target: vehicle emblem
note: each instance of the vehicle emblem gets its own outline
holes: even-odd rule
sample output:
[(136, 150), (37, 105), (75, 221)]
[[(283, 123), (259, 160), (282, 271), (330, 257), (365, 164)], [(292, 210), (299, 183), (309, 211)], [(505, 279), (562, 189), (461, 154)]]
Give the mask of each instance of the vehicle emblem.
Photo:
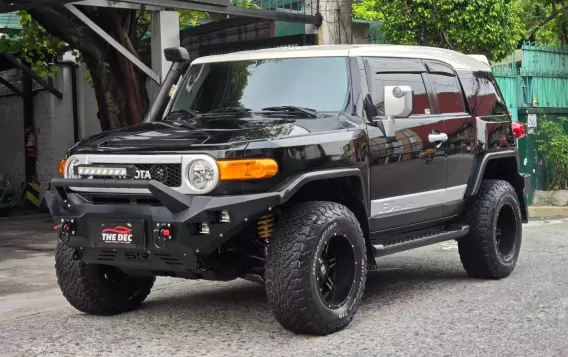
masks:
[(151, 174), (149, 170), (141, 170), (137, 169), (135, 170), (134, 179), (141, 180), (151, 180), (152, 178)]

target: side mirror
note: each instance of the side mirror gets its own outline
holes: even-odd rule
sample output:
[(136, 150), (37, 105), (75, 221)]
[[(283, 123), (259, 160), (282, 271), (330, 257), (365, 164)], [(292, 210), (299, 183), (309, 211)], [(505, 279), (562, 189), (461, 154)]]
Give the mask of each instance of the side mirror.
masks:
[(175, 47), (171, 48), (165, 48), (164, 53), (165, 57), (168, 62), (185, 62), (190, 60), (190, 56), (188, 50), (182, 47)]
[(384, 130), (385, 136), (388, 138), (394, 138), (396, 134), (395, 118), (406, 118), (410, 116), (413, 110), (413, 92), (411, 86), (385, 86), (384, 91), (384, 108), (385, 118), (378, 118), (373, 121), (379, 121)]

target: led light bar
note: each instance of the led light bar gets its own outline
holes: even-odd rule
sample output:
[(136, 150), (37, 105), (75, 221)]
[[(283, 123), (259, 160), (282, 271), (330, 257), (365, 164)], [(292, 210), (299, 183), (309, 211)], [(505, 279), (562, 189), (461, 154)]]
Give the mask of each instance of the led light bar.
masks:
[(105, 176), (114, 177), (127, 176), (129, 171), (125, 168), (98, 167), (81, 166), (76, 168), (77, 174), (81, 176)]

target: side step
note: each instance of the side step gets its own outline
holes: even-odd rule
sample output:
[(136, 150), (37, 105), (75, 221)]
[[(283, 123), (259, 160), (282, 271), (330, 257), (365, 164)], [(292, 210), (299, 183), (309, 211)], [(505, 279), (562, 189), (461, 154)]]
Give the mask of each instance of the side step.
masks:
[(458, 225), (449, 227), (449, 229), (441, 232), (424, 234), (402, 239), (395, 239), (383, 245), (384, 244), (373, 245), (374, 249), (374, 256), (379, 257), (401, 252), (404, 251), (446, 241), (460, 238), (468, 234), (470, 229), (468, 225)]

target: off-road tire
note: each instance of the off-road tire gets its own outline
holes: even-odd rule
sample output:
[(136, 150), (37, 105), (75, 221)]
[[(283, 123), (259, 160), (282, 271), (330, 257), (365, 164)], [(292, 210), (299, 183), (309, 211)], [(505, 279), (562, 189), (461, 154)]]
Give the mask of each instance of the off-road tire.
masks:
[(108, 266), (95, 264), (87, 264), (79, 260), (75, 253), (75, 249), (58, 242), (56, 253), (56, 273), (59, 285), (63, 294), (70, 304), (78, 310), (85, 313), (95, 315), (114, 315), (130, 311), (139, 307), (149, 294), (154, 283), (156, 277), (130, 277), (116, 268)]
[[(520, 205), (516, 192), (509, 182), (499, 180), (483, 180), (477, 194), (468, 204), (465, 213), (466, 220), (470, 227), (469, 235), (458, 240), (459, 253), (463, 265), (468, 275), (475, 278), (490, 279), (501, 279), (510, 275), (514, 269), (519, 256), (522, 238), (522, 219)], [(503, 241), (506, 248), (505, 254), (498, 244), (497, 233), (504, 224), (507, 228), (507, 241)], [(501, 219), (498, 225), (499, 216)]]
[[(266, 263), (266, 290), (269, 302), (277, 321), (286, 329), (296, 333), (320, 335), (326, 335), (343, 329), (351, 322), (358, 308), (364, 291), (367, 269), (366, 247), (361, 227), (353, 213), (345, 206), (333, 202), (312, 201), (297, 204), (293, 206), (279, 218), (274, 235), (270, 239)], [(346, 297), (343, 304), (337, 304), (336, 309), (329, 309), (318, 287), (317, 257), (324, 252), (325, 247), (337, 241), (337, 235), (347, 248), (351, 245), (353, 261), (352, 268), (337, 270), (336, 274), (339, 278), (339, 271), (351, 271), (340, 277), (346, 281), (352, 286), (343, 288)], [(353, 283), (345, 277), (353, 275)]]

